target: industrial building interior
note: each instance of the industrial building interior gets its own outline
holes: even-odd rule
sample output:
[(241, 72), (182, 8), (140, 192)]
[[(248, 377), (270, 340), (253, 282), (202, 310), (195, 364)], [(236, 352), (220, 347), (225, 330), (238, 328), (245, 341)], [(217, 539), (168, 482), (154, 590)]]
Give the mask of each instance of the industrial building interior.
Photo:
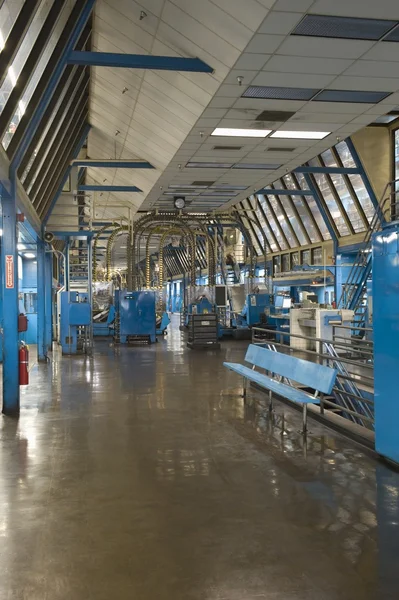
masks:
[(2, 224), (0, 228), (0, 347), (2, 407), (0, 418), (0, 600), (259, 600), (397, 600), (399, 592), (399, 411), (396, 373), (399, 363), (399, 2), (390, 0), (5, 0), (0, 2), (0, 189)]

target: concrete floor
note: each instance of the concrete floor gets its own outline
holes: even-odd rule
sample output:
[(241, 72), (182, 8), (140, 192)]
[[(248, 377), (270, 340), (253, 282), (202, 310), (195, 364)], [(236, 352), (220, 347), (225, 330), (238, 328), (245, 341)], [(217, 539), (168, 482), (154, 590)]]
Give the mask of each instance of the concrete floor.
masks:
[(306, 448), (299, 433), (300, 415), (279, 403), (271, 420), (264, 410), (243, 410), (239, 378), (222, 367), (223, 360), (242, 360), (248, 342), (225, 342), (219, 352), (188, 351), (177, 328), (155, 346), (111, 348), (107, 342), (98, 342), (93, 360), (81, 357), (66, 358), (32, 368), (30, 386), (23, 390), (21, 420), (0, 419), (0, 600), (319, 600), (351, 600), (398, 599), (399, 593), (399, 476), (342, 438), (311, 421), (311, 433)]

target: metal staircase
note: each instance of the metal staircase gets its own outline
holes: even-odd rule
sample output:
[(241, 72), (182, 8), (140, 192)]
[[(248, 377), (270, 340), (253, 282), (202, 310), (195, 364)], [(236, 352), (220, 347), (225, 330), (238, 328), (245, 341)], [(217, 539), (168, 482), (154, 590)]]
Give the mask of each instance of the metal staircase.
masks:
[(359, 331), (366, 323), (367, 306), (366, 304), (367, 282), (371, 277), (372, 269), (372, 237), (375, 232), (379, 231), (386, 222), (397, 218), (398, 210), (397, 191), (399, 180), (395, 180), (388, 183), (385, 189), (378, 207), (374, 215), (348, 276), (338, 303), (338, 308), (342, 308), (353, 310), (355, 314), (353, 324)]

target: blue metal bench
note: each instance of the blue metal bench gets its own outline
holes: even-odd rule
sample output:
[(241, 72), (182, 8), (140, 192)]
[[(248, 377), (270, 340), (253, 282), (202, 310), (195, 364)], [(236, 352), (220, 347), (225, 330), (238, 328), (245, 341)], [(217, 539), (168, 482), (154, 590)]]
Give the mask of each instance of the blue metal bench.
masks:
[[(250, 381), (265, 389), (269, 390), (269, 410), (273, 409), (272, 398), (272, 393), (288, 399), (303, 406), (303, 434), (307, 433), (307, 404), (319, 404), (324, 394), (330, 394), (336, 378), (337, 371), (331, 368), (267, 349), (258, 345), (250, 344), (245, 357), (246, 362), (252, 365), (252, 369), (241, 364), (224, 362), (224, 366), (244, 377), (243, 397), (246, 402), (247, 382)], [(292, 386), (292, 381), (315, 391), (313, 395)], [(256, 367), (264, 369), (272, 376), (266, 375), (255, 370)]]

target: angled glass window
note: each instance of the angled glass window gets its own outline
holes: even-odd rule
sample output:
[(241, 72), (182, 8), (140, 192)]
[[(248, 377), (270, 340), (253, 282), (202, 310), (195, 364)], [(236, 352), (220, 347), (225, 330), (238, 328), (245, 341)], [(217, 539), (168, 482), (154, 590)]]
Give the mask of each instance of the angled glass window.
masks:
[(244, 211), (242, 207), (245, 204), (242, 202), (240, 207), (240, 218), (249, 235), (253, 245), (255, 254), (258, 255), (262, 253), (261, 251), (261, 247), (259, 247), (259, 242), (252, 229), (248, 220), (245, 216)]
[[(350, 234), (349, 230), (333, 195), (325, 174), (321, 173), (314, 173), (313, 175), (323, 197), (333, 221), (334, 221), (340, 235), (341, 236), (345, 236)], [(311, 166), (315, 166), (319, 167), (320, 165), (317, 159), (311, 159), (308, 164)]]
[[(358, 174), (349, 174), (348, 177), (354, 189), (365, 214), (370, 223), (376, 211), (364, 184), (362, 176)], [(336, 149), (345, 168), (356, 168), (356, 164), (347, 144), (344, 140), (335, 146)]]
[(262, 227), (268, 241), (271, 251), (276, 252), (280, 250), (274, 240), (272, 233), (271, 233), (269, 224), (266, 221), (263, 213), (259, 206), (259, 200), (257, 196), (256, 198), (255, 211), (258, 219)]
[[(313, 196), (309, 195), (302, 198), (306, 201), (306, 202), (313, 216), (322, 235), (324, 240), (332, 239), (326, 224), (322, 216), (315, 200)], [(309, 189), (305, 178), (302, 173), (297, 173), (296, 176), (301, 189), (305, 191)], [(308, 231), (310, 236), (309, 229)]]
[[(19, 75), (32, 48), (41, 29), (51, 7), (51, 3), (46, 0), (42, 0), (41, 4), (36, 12), (31, 24), (17, 53), (13, 61), (8, 70), (7, 76), (4, 81), (0, 89), (0, 113), (2, 112), (11, 92), (17, 83)], [(13, 118), (9, 125), (9, 130), (5, 136), (6, 138), (8, 134), (12, 135), (16, 128), (16, 124)], [(18, 121), (22, 117), (25, 108), (21, 101), (18, 108)]]
[[(340, 174), (331, 174), (330, 177), (333, 184), (337, 192), (354, 230), (357, 233), (365, 230), (364, 222), (363, 221), (356, 206), (345, 182), (344, 176)], [(330, 149), (321, 154), (324, 164), (328, 167), (339, 167)]]
[[(258, 254), (262, 254), (264, 245), (262, 236), (258, 226), (252, 221), (246, 220), (248, 224), (248, 228), (251, 234), (256, 241), (253, 240), (253, 242), (255, 249)], [(249, 219), (254, 219), (253, 211), (252, 207), (247, 199), (241, 202), (243, 207), (248, 214)]]
[(280, 203), (276, 196), (267, 194), (271, 206), (278, 220), (280, 226), (291, 248), (295, 247), (298, 245), (287, 222), (287, 218), (286, 217), (281, 209)]
[(1, 6), (0, 11), (0, 53), (3, 48), (8, 37), (15, 22), (24, 3), (24, 0), (5, 0)]
[[(4, 136), (2, 142), (3, 146), (6, 150), (16, 130), (28, 104), (43, 73), (70, 14), (72, 9), (72, 3), (67, 2), (57, 21), (56, 25), (33, 74), (25, 91), (19, 103), (18, 108), (13, 117), (10, 124), (9, 130)], [(42, 25), (51, 5), (51, 2), (43, 2), (46, 6), (46, 14), (43, 8), (42, 18), (40, 17)], [(25, 57), (26, 58), (35, 40), (34, 38)], [(43, 3), (42, 2), (38, 12), (42, 11)], [(33, 25), (32, 21), (32, 25), (28, 32), (29, 35)], [(35, 38), (38, 37), (36, 33)]]
[(273, 232), (278, 244), (282, 250), (287, 249), (287, 245), (280, 232), (273, 215), (272, 214), (269, 207), (264, 195), (260, 194), (259, 193), (258, 198), (259, 202), (268, 221), (269, 225)]
[[(263, 235), (266, 237), (266, 252), (271, 252), (270, 241), (265, 230), (265, 221), (259, 207), (258, 198), (254, 195), (249, 196), (249, 201), (248, 205), (250, 205), (252, 209), (252, 218), (257, 224), (255, 227), (255, 223), (252, 223), (257, 233), (258, 237), (261, 243), (263, 249), (265, 245), (265, 241)], [(259, 225), (260, 227), (262, 231), (259, 230)]]
[[(317, 242), (321, 240), (320, 234), (315, 226), (313, 221), (309, 215), (308, 210), (305, 205), (306, 200), (304, 197), (292, 195), (291, 198), (304, 226), (307, 232), (312, 243)], [(287, 188), (293, 190), (298, 189), (294, 180), (291, 174), (288, 174), (283, 177), (283, 179)], [(305, 241), (300, 244), (305, 244), (308, 242)], [(316, 208), (317, 211), (317, 205)]]

